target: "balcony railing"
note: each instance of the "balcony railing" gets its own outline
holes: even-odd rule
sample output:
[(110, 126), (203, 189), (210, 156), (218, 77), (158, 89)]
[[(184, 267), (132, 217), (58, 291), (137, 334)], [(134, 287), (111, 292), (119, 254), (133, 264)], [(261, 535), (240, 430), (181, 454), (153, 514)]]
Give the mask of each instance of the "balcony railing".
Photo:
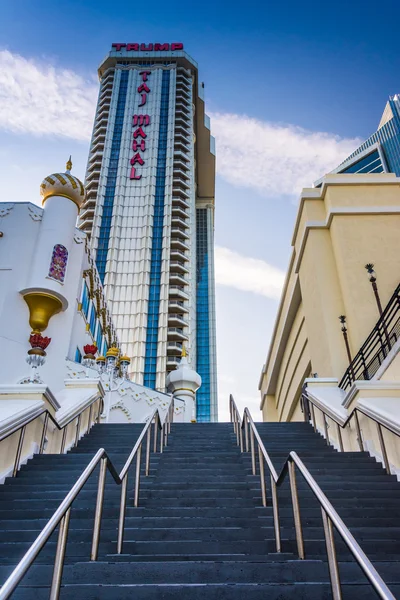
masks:
[(339, 384), (339, 388), (346, 389), (356, 380), (370, 380), (375, 375), (395, 343), (400, 336), (400, 284), (396, 289), (393, 295), (382, 314), (376, 325), (350, 364)]

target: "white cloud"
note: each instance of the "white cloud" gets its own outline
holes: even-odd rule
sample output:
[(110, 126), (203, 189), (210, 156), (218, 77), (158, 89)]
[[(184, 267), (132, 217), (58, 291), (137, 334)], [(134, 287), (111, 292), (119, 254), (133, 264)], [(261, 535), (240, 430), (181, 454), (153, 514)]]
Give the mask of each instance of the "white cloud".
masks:
[[(212, 115), (212, 131), (217, 139), (217, 172), (231, 184), (255, 189), (268, 196), (299, 194), (302, 187), (311, 185), (313, 181), (336, 166), (359, 145), (360, 140), (341, 138), (332, 134), (305, 130), (300, 127), (260, 121), (244, 115), (216, 113)], [(87, 79), (71, 70), (59, 68), (47, 62), (23, 57), (3, 49), (0, 53), (0, 129), (18, 133), (28, 133), (38, 135), (55, 135), (78, 140), (87, 141), (90, 137), (97, 97), (98, 88), (93, 79)]]
[(267, 196), (274, 196), (283, 194), (298, 195), (303, 187), (310, 187), (314, 181), (337, 166), (360, 144), (362, 140), (343, 138), (328, 133), (308, 131), (297, 126), (265, 122), (244, 115), (215, 113), (211, 115), (212, 132), (217, 141), (217, 172), (231, 184), (255, 189)]
[(44, 135), (52, 134), (78, 140), (86, 140), (90, 138), (97, 98), (98, 88), (93, 81), (86, 80), (71, 70), (59, 68), (3, 50), (0, 54), (0, 128), (11, 132)]
[(279, 269), (270, 265), (266, 262), (262, 260), (244, 256), (236, 252), (223, 247), (215, 247), (215, 278), (217, 284), (232, 287), (241, 290), (251, 292), (275, 299), (280, 297), (284, 281), (285, 273)]

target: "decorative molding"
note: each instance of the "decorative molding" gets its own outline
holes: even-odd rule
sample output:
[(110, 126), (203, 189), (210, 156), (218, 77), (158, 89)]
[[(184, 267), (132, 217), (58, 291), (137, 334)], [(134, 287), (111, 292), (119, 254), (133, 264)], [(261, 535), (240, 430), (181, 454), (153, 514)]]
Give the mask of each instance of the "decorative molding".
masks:
[(87, 235), (79, 230), (76, 230), (73, 238), (76, 244), (82, 244), (85, 240)]
[(381, 393), (387, 390), (391, 391), (396, 390), (400, 390), (400, 382), (389, 381), (363, 380), (355, 380), (352, 384), (343, 401), (343, 406), (347, 409), (355, 398), (359, 392), (366, 391), (374, 391), (378, 392), (378, 395), (382, 395)]
[(122, 400), (119, 400), (118, 402), (110, 407), (110, 410), (116, 410), (118, 409), (122, 411), (126, 416), (129, 422), (132, 422), (132, 415), (131, 413)]
[(8, 215), (14, 207), (16, 205), (13, 203), (4, 203), (0, 204), (0, 217), (4, 217)]
[(41, 221), (43, 216), (43, 209), (40, 208), (35, 205), (29, 204), (28, 207), (28, 211), (29, 215), (33, 221)]

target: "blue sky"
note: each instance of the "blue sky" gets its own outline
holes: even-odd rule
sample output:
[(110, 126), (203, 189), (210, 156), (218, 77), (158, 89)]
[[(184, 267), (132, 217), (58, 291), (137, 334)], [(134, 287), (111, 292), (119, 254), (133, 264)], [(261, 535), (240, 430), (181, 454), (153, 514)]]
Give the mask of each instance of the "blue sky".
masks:
[(96, 69), (113, 42), (184, 42), (186, 51), (198, 61), (201, 79), (205, 80), (207, 105), (217, 143), (218, 177), (217, 181), (216, 240), (218, 346), (221, 416), (226, 416), (227, 393), (233, 392), (240, 406), (249, 405), (256, 411), (259, 399), (257, 389), (259, 373), (266, 356), (288, 258), (298, 196), (303, 186), (307, 186), (341, 161), (376, 128), (388, 96), (399, 92), (400, 57), (398, 50), (399, 2), (387, 0), (384, 12), (372, 1), (301, 2), (290, 0), (284, 3), (251, 0), (244, 3), (214, 1), (165, 3), (156, 0), (148, 4), (96, 1), (23, 1), (2, 3), (0, 26), (0, 167), (4, 201), (38, 201), (39, 183), (44, 176), (62, 167), (68, 154), (73, 153), (75, 174), (83, 178), (97, 86)]

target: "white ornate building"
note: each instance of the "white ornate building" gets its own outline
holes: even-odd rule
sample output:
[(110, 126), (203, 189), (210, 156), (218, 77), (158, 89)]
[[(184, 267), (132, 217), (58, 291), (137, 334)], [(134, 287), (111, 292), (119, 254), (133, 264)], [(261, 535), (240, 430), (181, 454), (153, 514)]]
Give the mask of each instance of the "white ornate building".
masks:
[[(173, 394), (164, 394), (130, 381), (127, 377), (127, 371), (131, 358), (121, 355), (119, 342), (104, 295), (103, 288), (87, 242), (87, 235), (76, 227), (76, 221), (86, 192), (81, 182), (71, 174), (72, 163), (68, 160), (66, 172), (52, 174), (44, 179), (40, 188), (43, 208), (28, 202), (0, 204), (0, 439), (20, 421), (28, 416), (38, 414), (46, 407), (59, 423), (66, 422), (96, 401), (102, 422), (145, 422), (157, 407), (162, 415), (166, 415)], [(176, 419), (192, 420), (192, 405), (185, 410), (185, 403), (177, 400), (175, 405)], [(23, 459), (35, 453), (35, 442), (30, 443), (28, 429)], [(0, 481), (10, 471), (6, 456), (0, 457)], [(66, 447), (74, 442), (72, 431), (66, 440)]]

